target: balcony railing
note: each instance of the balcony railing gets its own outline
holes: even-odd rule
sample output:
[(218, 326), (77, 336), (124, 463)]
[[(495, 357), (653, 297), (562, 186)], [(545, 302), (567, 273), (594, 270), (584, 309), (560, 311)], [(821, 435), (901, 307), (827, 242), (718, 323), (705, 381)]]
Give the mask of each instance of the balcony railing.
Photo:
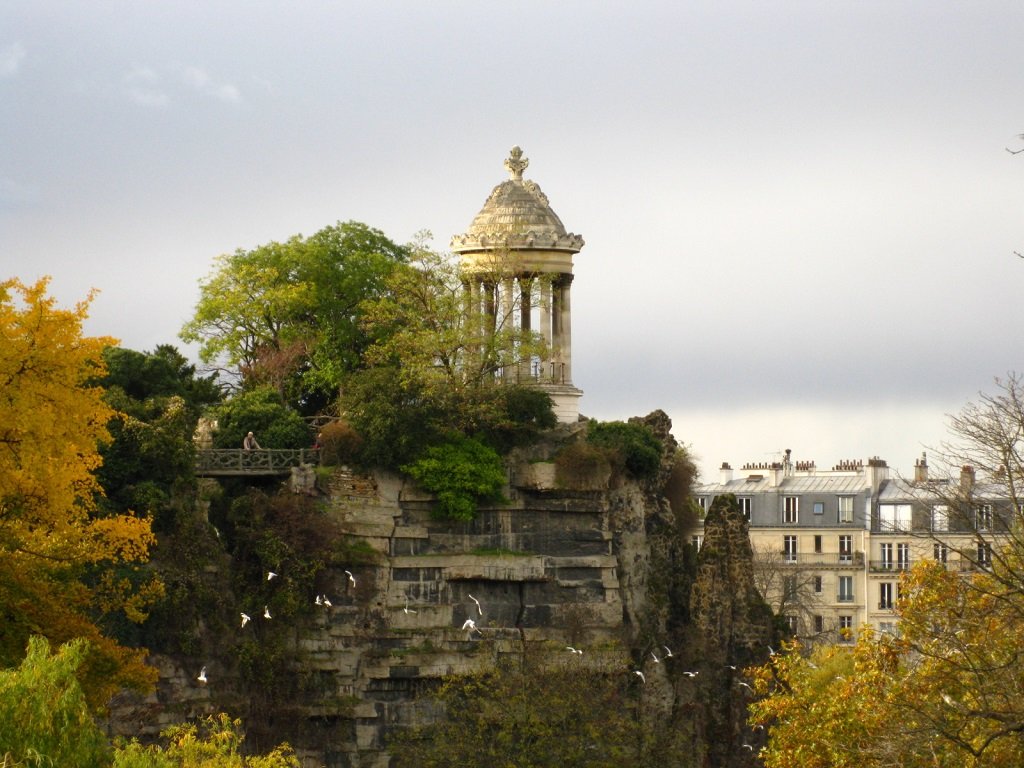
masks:
[(782, 552), (778, 556), (785, 565), (806, 565), (829, 566), (863, 567), (864, 561), (864, 552), (857, 551), (846, 553), (798, 553)]
[(879, 561), (873, 560), (869, 562), (869, 567), (872, 572), (901, 572), (909, 570), (912, 566), (912, 562), (908, 560), (900, 560), (896, 561), (888, 560), (881, 560)]
[(311, 448), (305, 449), (258, 449), (254, 450), (236, 449), (217, 449), (197, 450), (196, 455), (196, 476), (246, 475), (251, 476), (288, 474), (292, 468), (304, 464), (316, 464), (319, 460), (319, 450)]

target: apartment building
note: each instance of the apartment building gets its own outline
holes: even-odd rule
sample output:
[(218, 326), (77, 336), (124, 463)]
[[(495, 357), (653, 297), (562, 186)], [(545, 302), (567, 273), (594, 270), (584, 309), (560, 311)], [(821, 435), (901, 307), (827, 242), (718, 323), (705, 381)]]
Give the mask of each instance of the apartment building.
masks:
[(701, 545), (703, 517), (717, 495), (734, 494), (748, 523), (758, 585), (773, 609), (786, 620), (794, 634), (807, 642), (850, 642), (866, 623), (883, 633), (897, 630), (896, 603), (900, 595), (900, 576), (916, 562), (929, 557), (961, 572), (988, 565), (1001, 531), (1005, 531), (1012, 509), (998, 483), (979, 486), (970, 467), (963, 467), (958, 482), (929, 477), (926, 456), (916, 461), (912, 480), (894, 476), (884, 459), (841, 461), (830, 469), (819, 469), (813, 461), (793, 461), (787, 450), (782, 461), (744, 465), (738, 473), (724, 463), (718, 481), (697, 486), (693, 491), (703, 514), (692, 534), (694, 545)]

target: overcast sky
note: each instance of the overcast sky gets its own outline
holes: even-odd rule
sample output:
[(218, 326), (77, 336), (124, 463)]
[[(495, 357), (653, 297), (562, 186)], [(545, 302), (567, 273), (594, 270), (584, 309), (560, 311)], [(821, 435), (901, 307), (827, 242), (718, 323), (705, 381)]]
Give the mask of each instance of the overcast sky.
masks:
[(67, 305), (99, 288), (87, 329), (143, 351), (176, 340), (216, 255), (352, 219), (369, 223), (401, 243), (428, 228), (441, 248), (468, 226), (493, 187), (507, 177), (501, 164), (513, 143), (523, 146), (529, 170), (568, 229), (585, 237), (573, 288), (574, 375), (585, 415), (614, 420), (663, 408), (710, 477), (721, 462), (767, 461), (786, 448), (821, 467), (876, 454), (906, 473), (922, 450), (945, 439), (947, 418), (1020, 363), (1024, 235), (1024, 160), (1005, 151), (1024, 147), (1024, 5), (1014, 2), (559, 2), (136, 2), (9, 0), (0, 5), (0, 277), (53, 275), (52, 290)]

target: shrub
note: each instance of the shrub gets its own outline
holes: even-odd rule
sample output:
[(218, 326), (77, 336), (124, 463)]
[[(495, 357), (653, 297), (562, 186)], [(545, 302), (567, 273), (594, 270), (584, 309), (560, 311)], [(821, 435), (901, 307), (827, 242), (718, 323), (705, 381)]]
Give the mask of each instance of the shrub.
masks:
[(320, 447), (320, 464), (327, 466), (333, 466), (341, 464), (350, 464), (354, 462), (364, 442), (362, 437), (349, 423), (342, 421), (335, 421), (325, 425), (320, 432), (318, 439)]
[(591, 420), (588, 427), (587, 440), (592, 444), (609, 450), (613, 459), (624, 467), (629, 473), (638, 478), (649, 478), (655, 475), (660, 466), (663, 447), (661, 443), (648, 427), (638, 423), (627, 423), (619, 421), (607, 422), (599, 422)]
[(426, 490), (437, 496), (437, 516), (459, 520), (471, 520), (475, 516), (478, 502), (498, 500), (506, 479), (504, 466), (500, 457), (495, 450), (472, 438), (466, 438), (456, 434), (441, 444), (428, 447), (422, 456), (413, 462), (402, 467), (402, 471), (410, 475)]
[(588, 443), (578, 442), (567, 446), (555, 457), (556, 481), (560, 487), (576, 490), (595, 489), (606, 485), (611, 468), (607, 451), (601, 448)]

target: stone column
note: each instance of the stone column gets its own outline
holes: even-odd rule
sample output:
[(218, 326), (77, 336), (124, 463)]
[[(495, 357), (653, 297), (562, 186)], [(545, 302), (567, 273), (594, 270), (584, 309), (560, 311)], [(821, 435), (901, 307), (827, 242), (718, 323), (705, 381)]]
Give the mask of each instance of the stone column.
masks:
[[(540, 331), (545, 345), (550, 349), (549, 360), (553, 360), (555, 353), (553, 337), (552, 320), (552, 286), (546, 275), (541, 281), (539, 317)], [(541, 371), (541, 380), (547, 380), (550, 375), (550, 363), (544, 364), (545, 370)]]
[(553, 383), (562, 384), (563, 340), (563, 293), (562, 276), (558, 275), (551, 284), (551, 307), (550, 311), (551, 331), (551, 360), (548, 372), (548, 380)]
[(561, 275), (559, 285), (561, 293), (560, 308), (560, 353), (561, 361), (564, 367), (559, 382), (569, 385), (572, 383), (571, 366), (571, 285), (574, 276), (570, 273)]

